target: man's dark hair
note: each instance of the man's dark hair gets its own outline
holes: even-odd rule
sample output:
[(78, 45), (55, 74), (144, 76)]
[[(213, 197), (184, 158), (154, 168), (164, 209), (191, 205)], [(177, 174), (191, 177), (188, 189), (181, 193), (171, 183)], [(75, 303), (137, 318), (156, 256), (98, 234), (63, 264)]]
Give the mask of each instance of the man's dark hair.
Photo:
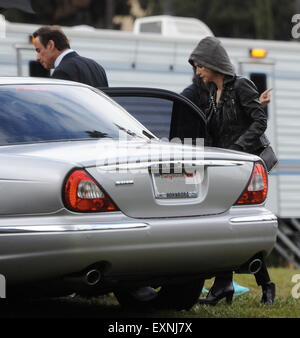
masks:
[(49, 41), (53, 39), (55, 46), (59, 51), (70, 48), (69, 40), (60, 28), (56, 26), (43, 26), (34, 32), (32, 35), (33, 38), (39, 37), (40, 41), (44, 47), (46, 47)]

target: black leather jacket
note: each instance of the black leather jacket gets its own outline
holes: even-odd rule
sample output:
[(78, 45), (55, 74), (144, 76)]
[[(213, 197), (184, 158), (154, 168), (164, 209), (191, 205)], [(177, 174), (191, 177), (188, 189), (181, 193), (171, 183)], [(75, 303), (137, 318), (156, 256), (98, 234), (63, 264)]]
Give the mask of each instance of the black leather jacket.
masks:
[(253, 82), (246, 78), (236, 76), (230, 77), (225, 76), (224, 83), (224, 89), (217, 106), (215, 100), (216, 88), (214, 84), (210, 88), (210, 92), (209, 107), (207, 113), (208, 133), (209, 137), (206, 144), (216, 147), (240, 150), (248, 153), (259, 154), (263, 148), (270, 144), (264, 133), (267, 127), (267, 115), (260, 103), (259, 99), (259, 95)]

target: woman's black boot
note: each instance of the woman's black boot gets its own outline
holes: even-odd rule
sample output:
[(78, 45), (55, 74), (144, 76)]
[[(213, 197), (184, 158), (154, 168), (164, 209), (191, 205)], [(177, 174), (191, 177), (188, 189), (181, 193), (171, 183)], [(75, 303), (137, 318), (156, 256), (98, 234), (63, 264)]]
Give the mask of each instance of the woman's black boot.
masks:
[(266, 304), (264, 305), (269, 305), (269, 306), (273, 305), (275, 298), (275, 285), (273, 282), (269, 282), (262, 285), (262, 289), (263, 295), (262, 293), (261, 303)]
[(226, 303), (231, 304), (234, 292), (234, 288), (231, 280), (230, 283), (226, 285), (221, 286), (215, 285), (211, 288), (206, 298), (199, 298), (198, 301), (199, 304), (210, 305), (215, 306), (221, 299), (226, 298)]

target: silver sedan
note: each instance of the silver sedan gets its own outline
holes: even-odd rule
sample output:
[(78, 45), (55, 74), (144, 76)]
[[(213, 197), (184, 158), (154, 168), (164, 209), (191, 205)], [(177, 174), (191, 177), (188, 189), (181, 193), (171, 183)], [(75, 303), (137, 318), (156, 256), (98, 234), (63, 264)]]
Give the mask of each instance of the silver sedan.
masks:
[[(195, 303), (202, 286), (202, 279), (212, 276), (216, 271), (258, 269), (260, 260), (269, 254), (276, 240), (277, 218), (264, 207), (268, 186), (266, 170), (259, 157), (236, 152), (160, 140), (112, 99), (99, 90), (73, 82), (44, 79), (16, 78), (0, 78), (0, 85), (0, 260), (0, 275), (4, 276), (7, 288), (11, 295), (21, 289), (56, 295), (76, 293), (95, 295), (115, 292), (121, 304), (139, 303), (139, 299), (134, 297), (134, 291), (144, 286), (152, 286), (156, 296), (141, 302), (156, 307), (189, 308)], [(156, 90), (158, 97), (164, 91)]]

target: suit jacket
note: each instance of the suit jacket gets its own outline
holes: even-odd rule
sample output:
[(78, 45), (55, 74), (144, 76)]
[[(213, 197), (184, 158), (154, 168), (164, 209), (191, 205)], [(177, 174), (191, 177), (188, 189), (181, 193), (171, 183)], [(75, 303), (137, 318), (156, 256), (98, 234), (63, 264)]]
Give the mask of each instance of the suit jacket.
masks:
[(95, 87), (108, 87), (108, 83), (106, 74), (104, 69), (98, 63), (91, 59), (83, 57), (79, 55), (75, 52), (71, 52), (63, 57), (63, 58), (59, 65), (54, 71), (52, 75), (53, 78), (66, 80), (75, 81), (89, 85)]

